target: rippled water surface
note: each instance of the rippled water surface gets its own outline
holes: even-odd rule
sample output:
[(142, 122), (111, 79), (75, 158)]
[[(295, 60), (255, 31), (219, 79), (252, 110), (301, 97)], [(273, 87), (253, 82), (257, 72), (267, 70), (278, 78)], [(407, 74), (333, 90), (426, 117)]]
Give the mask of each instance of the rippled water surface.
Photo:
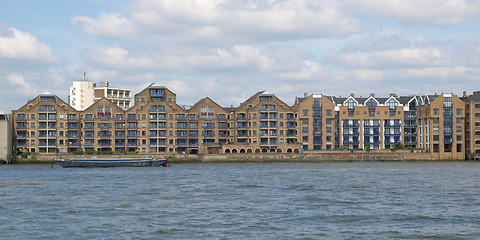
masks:
[(480, 162), (440, 162), (436, 163), (396, 162), (359, 162), (355, 163), (268, 163), (174, 164), (169, 168), (146, 168), (64, 169), (59, 167), (24, 165), (0, 166), (0, 239), (393, 239), (478, 239), (480, 235)]

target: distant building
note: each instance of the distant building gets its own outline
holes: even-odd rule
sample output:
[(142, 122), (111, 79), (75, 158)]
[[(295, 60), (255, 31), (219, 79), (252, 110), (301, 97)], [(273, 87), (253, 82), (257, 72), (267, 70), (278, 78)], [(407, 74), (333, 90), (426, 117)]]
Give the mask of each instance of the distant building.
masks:
[(91, 106), (94, 102), (94, 83), (90, 81), (89, 82), (85, 75), (83, 80), (78, 80), (73, 82), (73, 86), (71, 88), (70, 86), (69, 99), (69, 104), (78, 111), (82, 111)]
[(111, 101), (116, 105), (121, 108), (125, 110), (129, 109), (131, 104), (131, 91), (130, 89), (120, 88), (114, 88), (109, 86), (109, 82), (100, 82), (99, 86), (95, 88), (95, 101), (99, 100), (104, 97)]
[(12, 151), (12, 122), (11, 115), (9, 114), (0, 114), (0, 163), (6, 163), (10, 162), (11, 155)]
[(465, 137), (466, 151), (468, 158), (473, 159), (480, 159), (480, 91), (476, 91), (471, 95), (467, 95), (465, 91), (462, 99), (466, 104), (466, 116), (465, 120), (466, 132)]

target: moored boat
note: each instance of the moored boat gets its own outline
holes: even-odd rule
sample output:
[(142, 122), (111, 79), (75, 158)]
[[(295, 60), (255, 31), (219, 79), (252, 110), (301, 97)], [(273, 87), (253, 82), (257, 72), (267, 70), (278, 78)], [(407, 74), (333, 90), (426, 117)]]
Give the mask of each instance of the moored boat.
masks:
[(164, 159), (148, 158), (125, 158), (123, 159), (55, 159), (54, 161), (60, 165), (65, 168), (70, 167), (142, 167), (159, 166), (168, 167), (168, 160)]

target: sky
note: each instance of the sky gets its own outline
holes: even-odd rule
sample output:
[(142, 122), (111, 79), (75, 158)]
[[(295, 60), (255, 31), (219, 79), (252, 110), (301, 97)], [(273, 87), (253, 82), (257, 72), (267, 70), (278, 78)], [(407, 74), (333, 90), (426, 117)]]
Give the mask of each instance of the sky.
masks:
[(264, 90), (271, 92), (288, 104), (293, 104), (295, 97), (301, 97), (306, 93), (346, 96), (353, 92), (357, 96), (367, 96), (374, 92), (376, 96), (446, 93), (461, 95), (465, 90), (469, 94), (480, 89), (480, 0), (233, 0), (81, 0), (75, 1), (53, 0), (17, 0), (3, 1), (0, 10), (0, 112), (8, 113), (19, 108), (38, 95), (48, 91), (67, 101), (69, 88), (73, 81), (83, 79), (84, 71), (92, 82), (108, 81), (112, 87), (130, 88), (135, 94), (153, 83), (165, 86), (177, 94), (178, 104), (192, 105), (202, 98), (209, 97), (224, 107), (236, 106), (256, 92)]

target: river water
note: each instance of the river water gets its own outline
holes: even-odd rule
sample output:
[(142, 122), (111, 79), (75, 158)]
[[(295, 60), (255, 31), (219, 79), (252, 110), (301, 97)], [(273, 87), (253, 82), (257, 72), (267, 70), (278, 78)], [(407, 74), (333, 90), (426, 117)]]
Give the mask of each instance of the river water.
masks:
[(347, 163), (226, 163), (174, 164), (169, 168), (99, 168), (85, 169), (77, 168), (65, 169), (58, 166), (52, 168), (48, 165), (0, 165), (0, 239), (393, 239), (478, 239), (480, 235), (480, 162), (352, 162)]

